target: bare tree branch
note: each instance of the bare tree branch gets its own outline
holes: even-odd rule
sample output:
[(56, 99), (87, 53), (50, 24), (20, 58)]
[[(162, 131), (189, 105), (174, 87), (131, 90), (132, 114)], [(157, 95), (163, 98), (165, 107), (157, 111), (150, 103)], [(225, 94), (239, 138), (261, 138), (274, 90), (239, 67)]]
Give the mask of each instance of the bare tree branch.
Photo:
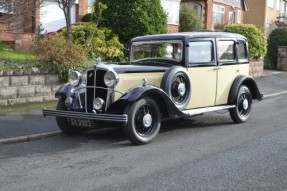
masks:
[(71, 23), (71, 9), (74, 4), (76, 0), (57, 0), (59, 6), (63, 11), (65, 17), (67, 33), (67, 38), (68, 40), (72, 40), (72, 36)]
[[(37, 26), (36, 27), (36, 23), (37, 15), (39, 18), (39, 9), (44, 0), (0, 0), (0, 31), (12, 31), (17, 31), (21, 32), (28, 31), (34, 33)], [(29, 21), (30, 22), (25, 22), (25, 21)]]

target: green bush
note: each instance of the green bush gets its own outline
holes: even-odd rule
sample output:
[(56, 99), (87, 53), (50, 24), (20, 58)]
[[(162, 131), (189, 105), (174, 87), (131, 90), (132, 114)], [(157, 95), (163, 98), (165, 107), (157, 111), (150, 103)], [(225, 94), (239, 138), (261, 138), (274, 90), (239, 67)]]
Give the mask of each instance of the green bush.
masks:
[(274, 30), (273, 30), (269, 36), (268, 40), (267, 55), (268, 59), (270, 60), (271, 64), (274, 68), (276, 68), (277, 62), (278, 46), (287, 46), (287, 28), (278, 28)]
[(90, 22), (91, 20), (91, 18), (92, 14), (90, 13), (88, 13), (82, 17), (82, 22)]
[(77, 69), (78, 70), (82, 70), (86, 68), (87, 60), (87, 56), (86, 51), (83, 47), (82, 45), (75, 44), (67, 40), (63, 37), (47, 37), (43, 39), (35, 42), (34, 46), (32, 48), (33, 52), (35, 53), (37, 58), (40, 60), (48, 61), (52, 63), (52, 68), (60, 73), (63, 81), (67, 81), (70, 69), (71, 70)]
[(182, 32), (186, 32), (198, 30), (202, 30), (203, 28), (203, 23), (201, 17), (195, 11), (187, 9), (184, 9), (180, 11), (179, 20), (179, 31)]
[[(77, 44), (80, 44), (87, 47), (87, 50), (91, 58), (95, 58), (100, 57), (102, 60), (107, 61), (118, 61), (122, 60), (124, 55), (122, 49), (123, 51), (123, 44), (120, 43), (117, 35), (114, 34), (111, 29), (105, 28), (100, 28), (96, 29), (94, 34), (93, 36), (94, 26), (93, 24), (84, 24), (86, 25), (72, 26), (72, 34), (73, 42)], [(62, 37), (66, 36), (66, 30), (63, 30), (60, 34)]]
[(110, 0), (97, 0), (108, 6), (107, 8), (103, 13), (104, 20), (100, 25), (111, 28), (115, 33), (119, 35), (120, 41), (125, 44), (129, 43), (133, 37), (154, 34), (159, 34), (167, 32), (167, 15), (163, 9), (160, 0), (124, 0), (120, 1)]
[(0, 50), (12, 50), (12, 48), (8, 45), (2, 41), (0, 39)]
[(223, 27), (223, 31), (228, 32), (238, 33), (243, 35), (247, 38), (249, 45), (249, 55), (251, 59), (258, 59), (265, 56), (265, 55), (267, 51), (267, 41), (261, 29), (252, 24), (230, 24), (232, 25), (227, 25)]

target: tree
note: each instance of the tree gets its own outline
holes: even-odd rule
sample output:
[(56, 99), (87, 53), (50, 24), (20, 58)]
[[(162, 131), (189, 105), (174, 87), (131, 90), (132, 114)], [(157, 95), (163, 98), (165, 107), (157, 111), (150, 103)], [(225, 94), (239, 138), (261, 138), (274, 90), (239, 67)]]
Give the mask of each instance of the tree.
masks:
[(184, 9), (180, 11), (179, 22), (179, 31), (182, 32), (186, 32), (198, 30), (202, 30), (203, 28), (203, 24), (202, 20), (198, 14), (194, 11), (192, 10)]
[[(0, 0), (0, 31), (23, 30), (28, 30), (28, 31), (33, 33), (35, 32), (37, 27), (36, 25), (36, 21), (37, 11), (41, 4), (42, 4), (44, 0), (28, 0), (22, 1), (24, 0)], [(29, 19), (30, 23), (28, 26), (26, 22), (25, 23), (25, 27), (23, 20), (26, 20), (24, 19)], [(29, 30), (27, 29), (30, 28)]]
[(167, 15), (163, 9), (160, 0), (123, 0), (119, 1), (115, 0), (97, 0), (108, 6), (107, 7), (103, 14), (104, 19), (100, 26), (108, 27), (112, 29), (115, 33), (119, 35), (120, 41), (126, 45), (133, 37), (145, 35), (167, 33)]
[(67, 33), (67, 38), (68, 40), (72, 40), (72, 36), (71, 23), (71, 9), (74, 4), (76, 0), (57, 0), (59, 6), (63, 11), (65, 17)]

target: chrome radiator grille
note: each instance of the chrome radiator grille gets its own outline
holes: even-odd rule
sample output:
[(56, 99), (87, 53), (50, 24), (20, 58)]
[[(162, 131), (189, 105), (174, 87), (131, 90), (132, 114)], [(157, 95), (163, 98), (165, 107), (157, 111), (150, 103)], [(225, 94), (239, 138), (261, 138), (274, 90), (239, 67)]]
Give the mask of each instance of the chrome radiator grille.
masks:
[(107, 103), (107, 87), (104, 82), (104, 76), (106, 72), (107, 71), (101, 70), (88, 70), (87, 73), (87, 88), (88, 86), (86, 93), (86, 106), (87, 112), (92, 112), (93, 110), (93, 102), (96, 97), (100, 97), (101, 98)]

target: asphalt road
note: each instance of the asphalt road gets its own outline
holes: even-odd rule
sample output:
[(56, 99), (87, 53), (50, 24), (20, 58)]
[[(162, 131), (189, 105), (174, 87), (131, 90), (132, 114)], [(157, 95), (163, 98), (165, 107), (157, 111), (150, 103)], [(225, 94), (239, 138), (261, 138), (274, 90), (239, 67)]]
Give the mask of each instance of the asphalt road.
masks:
[(126, 140), (122, 131), (117, 129), (107, 129), (90, 132), (80, 136), (72, 137), (66, 137), (62, 135), (46, 139), (0, 146), (0, 191), (13, 190), (112, 190), (245, 190), (287, 190), (287, 94), (271, 98), (268, 98), (261, 102), (254, 102), (252, 115), (249, 121), (243, 124), (233, 124), (228, 114), (211, 113), (185, 120), (165, 123), (158, 137), (150, 144), (142, 146), (133, 146)]

